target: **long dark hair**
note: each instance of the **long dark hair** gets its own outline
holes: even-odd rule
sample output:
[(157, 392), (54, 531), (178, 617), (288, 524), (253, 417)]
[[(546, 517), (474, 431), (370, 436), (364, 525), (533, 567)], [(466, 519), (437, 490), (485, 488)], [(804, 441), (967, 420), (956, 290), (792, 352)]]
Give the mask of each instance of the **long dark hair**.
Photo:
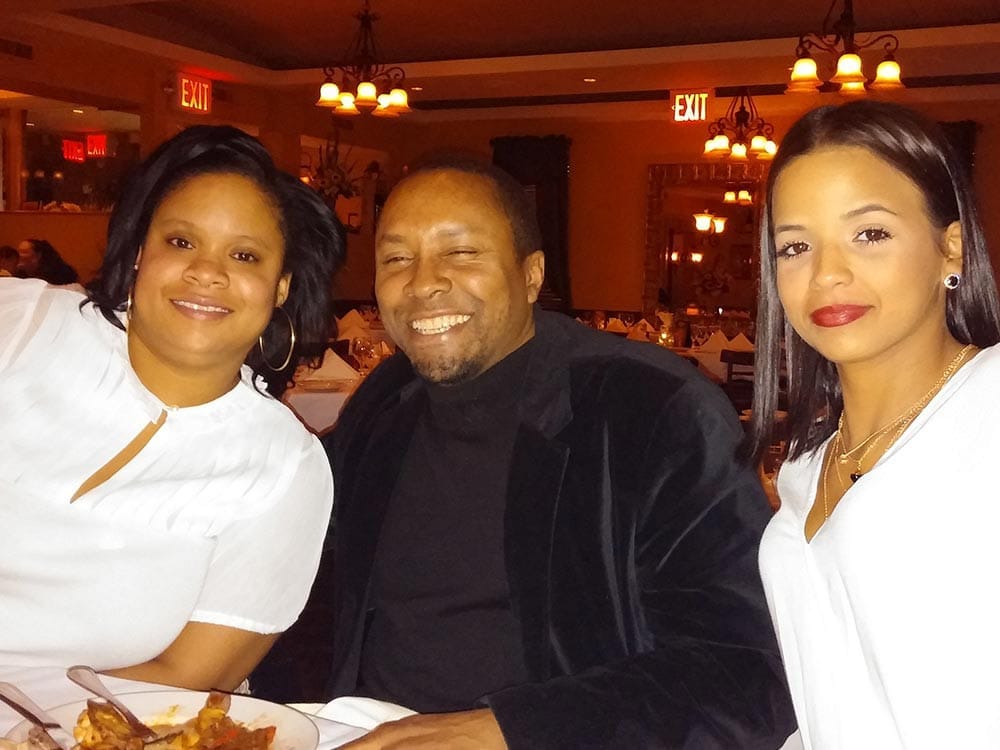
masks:
[[(343, 227), (317, 194), (294, 177), (277, 169), (266, 149), (256, 138), (230, 126), (192, 126), (160, 145), (131, 175), (110, 217), (104, 260), (96, 278), (88, 287), (88, 297), (112, 324), (124, 328), (115, 312), (123, 312), (136, 275), (134, 265), (156, 209), (165, 198), (187, 180), (203, 174), (236, 174), (252, 180), (268, 197), (277, 210), (284, 243), (283, 273), (292, 273), (288, 297), (282, 306), (296, 329), (295, 351), (288, 366), (276, 374), (265, 362), (258, 347), (252, 347), (245, 362), (268, 382), (268, 392), (280, 394), (297, 364), (306, 358), (314, 358), (324, 350), (332, 325), (332, 276), (343, 260), (345, 249)], [(263, 335), (268, 363), (282, 363), (290, 344), (288, 322), (280, 311), (273, 316)]]
[(37, 257), (37, 266), (32, 276), (45, 280), (48, 284), (59, 285), (71, 284), (79, 281), (78, 273), (70, 264), (65, 261), (51, 243), (43, 239), (31, 238), (26, 240), (31, 246), (33, 251)]
[(892, 103), (864, 100), (838, 106), (825, 106), (812, 110), (797, 121), (784, 138), (770, 171), (760, 226), (761, 272), (758, 306), (754, 400), (751, 420), (749, 453), (754, 463), (760, 460), (773, 438), (778, 401), (782, 343), (784, 339), (788, 384), (788, 418), (789, 459), (816, 450), (833, 431), (844, 405), (836, 366), (803, 341), (787, 322), (777, 293), (776, 261), (771, 212), (774, 184), (791, 160), (825, 146), (863, 147), (907, 176), (922, 192), (931, 222), (941, 230), (957, 220), (961, 225), (963, 254), (962, 284), (946, 294), (946, 319), (949, 332), (961, 343), (985, 347), (1000, 342), (1000, 302), (969, 179), (963, 164), (936, 123), (911, 109)]

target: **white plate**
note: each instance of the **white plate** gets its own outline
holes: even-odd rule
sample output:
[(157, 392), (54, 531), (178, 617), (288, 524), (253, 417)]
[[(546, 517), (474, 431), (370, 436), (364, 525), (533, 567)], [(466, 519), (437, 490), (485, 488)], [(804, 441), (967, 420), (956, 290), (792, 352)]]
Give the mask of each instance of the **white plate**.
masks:
[[(231, 705), (228, 716), (252, 728), (274, 725), (277, 729), (271, 750), (316, 750), (319, 740), (318, 727), (307, 716), (290, 707), (243, 695), (231, 695)], [(181, 723), (193, 717), (204, 704), (208, 693), (177, 690), (166, 690), (143, 693), (121, 694), (117, 697), (146, 723)], [(57, 722), (67, 727), (74, 727), (78, 717), (86, 707), (86, 700), (47, 709)], [(26, 721), (17, 724), (5, 738), (17, 742), (25, 740), (30, 724)]]

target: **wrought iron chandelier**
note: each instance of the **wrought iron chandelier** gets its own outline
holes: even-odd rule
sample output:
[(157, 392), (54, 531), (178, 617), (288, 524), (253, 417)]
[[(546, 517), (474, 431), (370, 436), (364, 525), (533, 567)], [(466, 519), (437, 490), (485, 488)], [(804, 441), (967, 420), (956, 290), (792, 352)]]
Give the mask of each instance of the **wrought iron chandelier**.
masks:
[(777, 145), (772, 138), (774, 127), (759, 114), (756, 105), (747, 90), (743, 89), (731, 102), (724, 117), (709, 124), (709, 137), (705, 143), (703, 156), (715, 159), (727, 158), (736, 161), (745, 161), (750, 157), (761, 161), (772, 160), (777, 150)]
[(408, 102), (408, 94), (404, 87), (405, 71), (399, 66), (388, 66), (379, 62), (373, 27), (379, 16), (371, 10), (369, 0), (364, 0), (363, 7), (355, 16), (359, 22), (359, 28), (340, 63), (324, 68), (325, 80), (321, 87), (317, 106), (331, 108), (336, 115), (353, 116), (361, 114), (371, 114), (375, 116), (394, 117), (411, 111)]
[[(800, 36), (796, 51), (796, 60), (793, 67), (786, 93), (815, 93), (825, 84), (818, 76), (817, 64), (812, 52), (817, 49), (837, 57), (836, 74), (829, 79), (829, 84), (844, 94), (864, 95), (866, 88), (874, 90), (887, 90), (903, 88), (904, 84), (900, 80), (901, 69), (894, 56), (899, 44), (897, 37), (890, 33), (879, 34), (861, 41), (856, 38), (856, 25), (853, 12), (853, 0), (844, 0), (844, 9), (837, 21), (830, 25), (829, 21), (832, 4), (820, 34), (811, 32)], [(876, 47), (883, 48), (883, 57), (876, 70), (875, 78), (869, 82), (864, 73), (860, 51)]]

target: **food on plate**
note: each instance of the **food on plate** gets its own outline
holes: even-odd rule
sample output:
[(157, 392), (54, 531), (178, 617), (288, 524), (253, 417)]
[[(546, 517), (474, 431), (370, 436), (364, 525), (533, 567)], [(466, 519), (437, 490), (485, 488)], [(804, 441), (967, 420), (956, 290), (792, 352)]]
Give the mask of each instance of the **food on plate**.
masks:
[(275, 726), (251, 728), (229, 717), (230, 695), (212, 691), (195, 717), (180, 723), (172, 722), (170, 712), (147, 722), (160, 736), (152, 740), (144, 739), (131, 728), (123, 716), (110, 704), (92, 700), (87, 702), (87, 709), (80, 714), (73, 732), (80, 750), (187, 750), (269, 750), (275, 734)]
[(54, 742), (48, 737), (37, 727), (32, 727), (29, 731), (26, 739), (20, 742), (16, 742), (0, 738), (0, 750), (61, 750), (60, 746)]

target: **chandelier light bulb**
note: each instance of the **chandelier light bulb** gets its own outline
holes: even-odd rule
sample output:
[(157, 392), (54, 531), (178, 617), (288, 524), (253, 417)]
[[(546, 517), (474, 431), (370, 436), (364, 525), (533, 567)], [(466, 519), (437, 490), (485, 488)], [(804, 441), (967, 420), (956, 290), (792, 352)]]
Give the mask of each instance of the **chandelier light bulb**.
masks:
[(836, 74), (830, 80), (835, 83), (846, 84), (854, 84), (859, 83), (864, 84), (865, 80), (862, 70), (862, 61), (859, 55), (852, 53), (844, 53), (838, 58)]
[(355, 102), (356, 106), (374, 107), (377, 102), (377, 89), (373, 82), (367, 81), (363, 81), (358, 84)]
[(408, 105), (408, 95), (405, 89), (396, 87), (389, 92), (390, 101), (390, 105), (399, 112), (407, 112), (411, 111)]
[(765, 151), (766, 145), (768, 139), (762, 134), (758, 133), (752, 137), (749, 149), (751, 153), (759, 155)]
[(701, 263), (703, 260), (703, 254), (699, 252), (692, 252), (689, 257), (692, 263)]
[(341, 106), (336, 111), (337, 114), (351, 116), (360, 114), (360, 113), (355, 104), (355, 99), (354, 95), (348, 92), (341, 92), (340, 97)]
[(713, 230), (716, 234), (720, 234), (724, 232), (727, 219), (727, 217), (717, 216), (712, 217), (712, 226)]
[(738, 195), (737, 200), (739, 204), (744, 205), (750, 205), (752, 202), (752, 198), (749, 190), (745, 189), (740, 189)]
[(886, 90), (904, 88), (900, 79), (901, 69), (897, 61), (890, 55), (879, 63), (874, 81), (870, 84), (870, 88), (878, 90)]
[(840, 93), (844, 95), (861, 95), (865, 94), (866, 89), (864, 80), (857, 82), (846, 82), (841, 84)]
[(321, 85), (319, 98), (316, 104), (323, 107), (334, 108), (340, 106), (340, 101), (339, 97), (340, 93), (338, 86), (329, 79)]
[(818, 88), (823, 84), (818, 75), (817, 63), (813, 58), (805, 56), (796, 59), (791, 72), (789, 85), (786, 89), (786, 93), (818, 93)]
[(384, 93), (377, 96), (377, 106), (373, 112), (372, 111), (373, 116), (394, 118), (399, 116), (399, 114), (392, 106), (389, 94)]
[(708, 156), (713, 156), (715, 149), (715, 141), (714, 137), (713, 137), (706, 140), (705, 142), (703, 155)]
[(737, 203), (737, 192), (733, 190), (729, 190), (725, 191), (723, 199), (724, 203)]
[(735, 142), (730, 146), (730, 158), (734, 160), (740, 160), (738, 161), (746, 160), (747, 156), (747, 147), (745, 143)]
[(696, 231), (705, 232), (711, 231), (713, 215), (707, 211), (701, 213), (697, 213), (693, 215)]

